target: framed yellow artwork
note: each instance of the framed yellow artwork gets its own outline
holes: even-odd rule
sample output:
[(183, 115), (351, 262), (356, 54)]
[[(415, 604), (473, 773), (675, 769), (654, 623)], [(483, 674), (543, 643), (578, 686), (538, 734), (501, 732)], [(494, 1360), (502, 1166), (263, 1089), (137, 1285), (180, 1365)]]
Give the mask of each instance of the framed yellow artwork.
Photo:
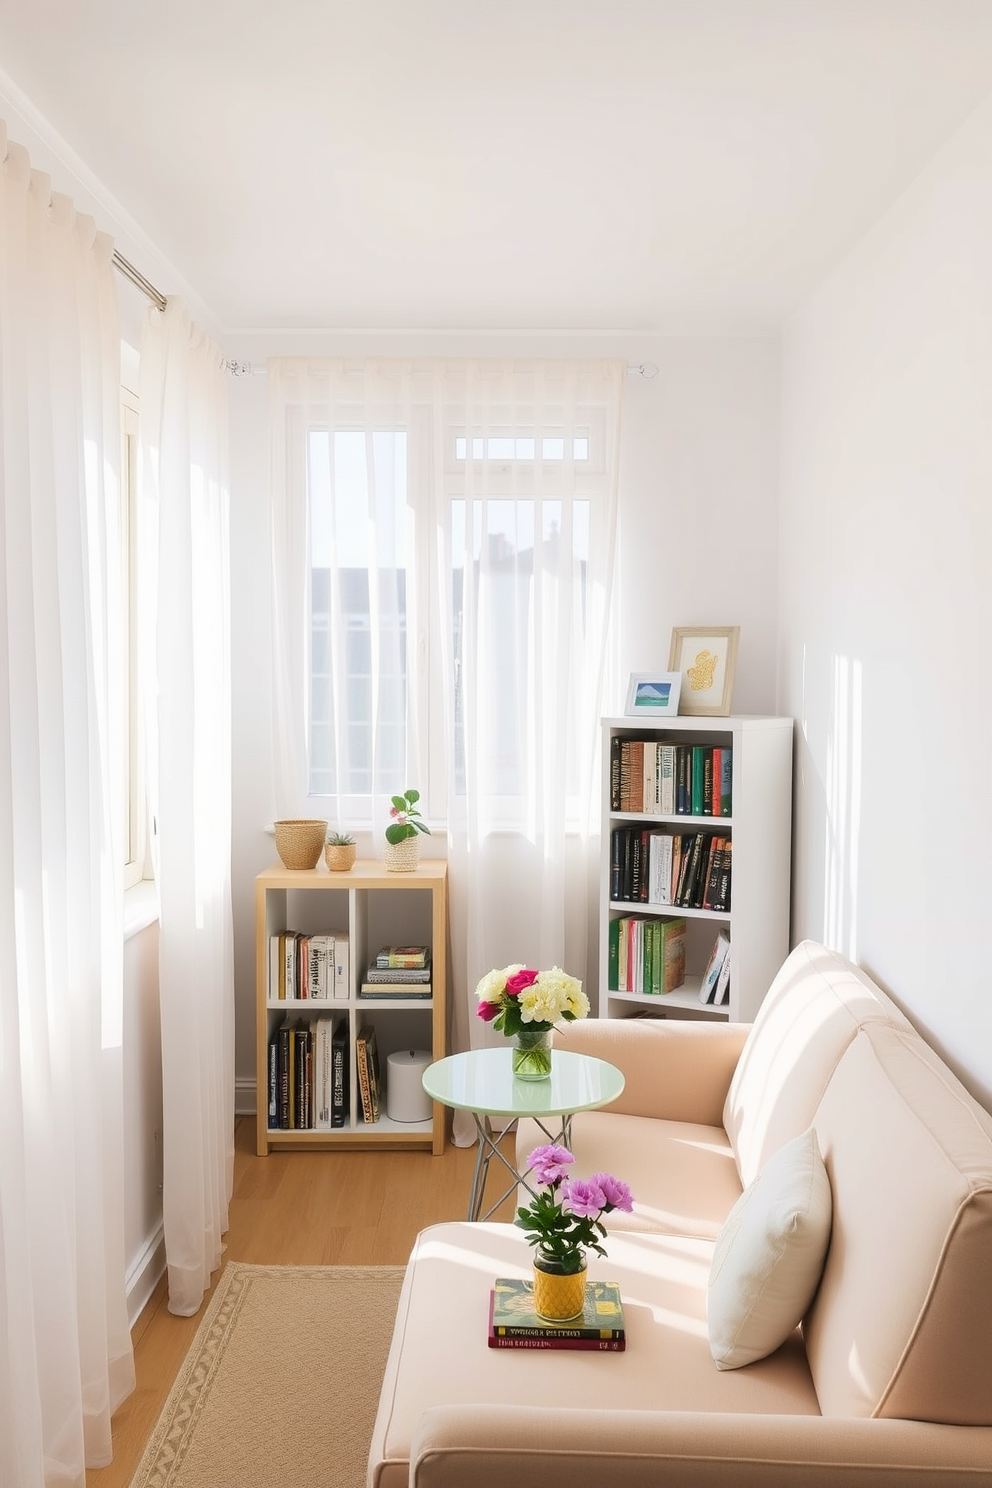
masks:
[(669, 669), (681, 675), (679, 713), (684, 715), (711, 716), (727, 716), (731, 713), (732, 699), (740, 626), (673, 627), (669, 663)]

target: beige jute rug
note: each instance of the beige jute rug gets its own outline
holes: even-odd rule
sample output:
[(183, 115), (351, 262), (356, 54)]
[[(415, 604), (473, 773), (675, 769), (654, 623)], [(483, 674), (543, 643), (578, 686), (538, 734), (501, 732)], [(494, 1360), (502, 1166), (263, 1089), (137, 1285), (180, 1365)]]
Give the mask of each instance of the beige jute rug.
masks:
[(403, 1273), (403, 1267), (260, 1266), (229, 1262), (219, 1281), (131, 1483), (131, 1488), (324, 1488), (364, 1488), (369, 1446)]

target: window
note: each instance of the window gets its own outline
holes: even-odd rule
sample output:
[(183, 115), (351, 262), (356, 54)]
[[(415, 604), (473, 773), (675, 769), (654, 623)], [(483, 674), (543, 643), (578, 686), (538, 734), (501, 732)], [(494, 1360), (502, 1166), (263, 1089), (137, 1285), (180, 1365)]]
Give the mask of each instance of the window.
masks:
[(275, 584), (276, 773), (281, 814), (332, 814), (345, 826), (371, 825), (385, 798), (410, 784), (421, 790), (427, 816), (459, 815), (463, 801), (477, 824), (483, 798), (487, 823), (518, 827), (549, 801), (588, 796), (588, 759), (598, 735), (616, 504), (617, 434), (621, 368), (607, 363), (332, 361), (278, 358), (269, 367), (273, 467), (272, 532)]
[(408, 755), (408, 529), (407, 432), (401, 429), (353, 430), (311, 428), (308, 432), (307, 469), (310, 547), (310, 793), (358, 798), (403, 789)]

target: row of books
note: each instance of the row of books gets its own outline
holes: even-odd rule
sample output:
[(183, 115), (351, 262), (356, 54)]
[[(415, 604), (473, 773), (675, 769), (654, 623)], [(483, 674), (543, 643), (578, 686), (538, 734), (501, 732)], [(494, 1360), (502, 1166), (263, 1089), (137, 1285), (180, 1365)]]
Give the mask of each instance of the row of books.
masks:
[(717, 935), (701, 980), (699, 992), (699, 1001), (706, 1005), (723, 1005), (729, 1000), (731, 966), (731, 947), (730, 936), (722, 929)]
[(614, 734), (611, 740), (611, 810), (658, 815), (731, 816), (733, 751), (730, 747), (680, 743), (654, 739), (626, 739)]
[(560, 1322), (549, 1321), (535, 1313), (532, 1282), (515, 1278), (496, 1278), (490, 1297), (488, 1344), (489, 1348), (525, 1348), (621, 1352), (626, 1349), (626, 1332), (622, 1300), (618, 1283), (607, 1281), (587, 1281), (583, 1311), (578, 1317)]
[(729, 912), (731, 905), (732, 875), (732, 839), (715, 832), (671, 833), (634, 826), (613, 828), (611, 832), (610, 895), (612, 901), (707, 909), (717, 912)]
[(651, 918), (622, 917), (610, 921), (608, 951), (608, 988), (612, 991), (659, 995), (671, 992), (684, 984), (686, 969), (686, 921), (682, 918)]
[[(268, 1046), (268, 1126), (274, 1130), (330, 1130), (347, 1125), (349, 1106), (349, 1085), (347, 1020), (324, 1015), (307, 1020), (287, 1018), (271, 1037)], [(356, 1036), (355, 1063), (361, 1119), (368, 1124), (380, 1119), (382, 1083), (374, 1026), (361, 1025)]]
[(346, 1125), (348, 1114), (348, 1092), (347, 1021), (325, 1015), (308, 1020), (287, 1018), (268, 1041), (268, 1124), (271, 1129), (290, 1130), (329, 1130)]
[(347, 999), (349, 994), (350, 962), (349, 936), (345, 933), (305, 934), (297, 931), (285, 930), (271, 935), (269, 942), (269, 1000), (310, 1000)]

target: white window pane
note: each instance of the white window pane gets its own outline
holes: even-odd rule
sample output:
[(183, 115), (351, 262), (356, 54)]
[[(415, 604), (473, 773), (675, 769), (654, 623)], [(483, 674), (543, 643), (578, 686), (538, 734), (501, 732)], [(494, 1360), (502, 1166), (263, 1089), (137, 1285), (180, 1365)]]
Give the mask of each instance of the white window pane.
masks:
[(311, 635), (310, 700), (311, 792), (356, 795), (395, 788), (406, 753), (406, 655), (407, 437), (404, 431), (309, 431), (308, 468), (311, 560)]
[(547, 460), (562, 460), (564, 456), (564, 439), (557, 437), (545, 437), (542, 441), (542, 457)]
[(589, 460), (589, 441), (588, 437), (576, 437), (573, 441), (573, 458), (576, 460)]

